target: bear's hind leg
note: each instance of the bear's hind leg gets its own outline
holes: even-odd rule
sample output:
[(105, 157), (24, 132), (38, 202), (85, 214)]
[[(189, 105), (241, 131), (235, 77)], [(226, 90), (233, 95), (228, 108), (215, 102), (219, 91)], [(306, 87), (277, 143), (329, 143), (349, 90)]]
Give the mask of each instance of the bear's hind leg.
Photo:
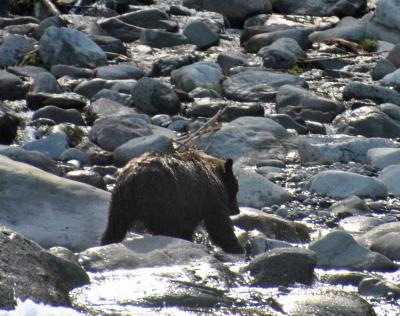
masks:
[(205, 217), (205, 226), (211, 240), (218, 246), (222, 248), (225, 252), (236, 254), (240, 254), (244, 252), (234, 232), (233, 225), (231, 220), (229, 216), (224, 214), (219, 211), (215, 211)]

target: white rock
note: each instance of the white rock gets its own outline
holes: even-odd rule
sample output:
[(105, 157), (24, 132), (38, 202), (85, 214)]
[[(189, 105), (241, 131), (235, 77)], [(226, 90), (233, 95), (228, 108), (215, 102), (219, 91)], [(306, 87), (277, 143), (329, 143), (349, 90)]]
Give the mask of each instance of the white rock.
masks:
[(388, 193), (385, 185), (380, 181), (374, 178), (349, 172), (333, 170), (327, 170), (319, 173), (312, 178), (310, 182), (310, 190), (316, 193), (336, 198), (345, 198), (353, 195), (369, 197), (385, 197)]
[(400, 164), (400, 148), (371, 148), (371, 149), (367, 151), (367, 155), (368, 163), (377, 168), (382, 169), (390, 165)]

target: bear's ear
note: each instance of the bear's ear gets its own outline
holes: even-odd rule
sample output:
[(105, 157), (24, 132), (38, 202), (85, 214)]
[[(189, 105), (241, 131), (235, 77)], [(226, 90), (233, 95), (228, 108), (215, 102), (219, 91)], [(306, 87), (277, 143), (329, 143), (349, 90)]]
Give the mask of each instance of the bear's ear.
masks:
[(232, 172), (233, 162), (233, 160), (229, 158), (225, 161), (225, 172)]

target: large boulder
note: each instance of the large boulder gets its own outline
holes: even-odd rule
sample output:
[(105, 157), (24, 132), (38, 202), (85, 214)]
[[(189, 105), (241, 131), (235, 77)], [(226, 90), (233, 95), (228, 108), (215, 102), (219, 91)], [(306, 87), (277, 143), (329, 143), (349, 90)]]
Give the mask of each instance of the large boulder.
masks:
[(379, 0), (371, 22), (367, 26), (367, 34), (369, 37), (391, 42), (397, 44), (400, 40), (400, 2), (397, 0)]
[(0, 156), (0, 223), (18, 232), (35, 241), (44, 247), (63, 246), (73, 250), (83, 250), (96, 245), (101, 234), (104, 229), (107, 218), (107, 208), (110, 196), (108, 192), (94, 188), (88, 185), (61, 178), (26, 164), (14, 161), (4, 156)]
[(58, 64), (64, 64), (92, 68), (106, 64), (107, 60), (105, 52), (94, 42), (83, 33), (77, 30), (63, 27), (59, 28), (51, 26), (47, 29), (39, 41), (39, 49), (40, 55), (44, 63), (50, 66)]

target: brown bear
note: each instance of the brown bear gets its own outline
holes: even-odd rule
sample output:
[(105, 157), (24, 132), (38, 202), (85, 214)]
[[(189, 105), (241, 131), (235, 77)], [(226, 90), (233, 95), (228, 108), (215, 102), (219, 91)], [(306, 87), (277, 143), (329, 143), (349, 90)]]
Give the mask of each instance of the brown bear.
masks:
[(147, 153), (137, 158), (132, 159), (122, 170), (117, 179), (116, 185), (112, 193), (107, 226), (101, 240), (102, 245), (119, 242), (123, 240), (127, 232), (137, 222), (142, 223), (150, 233), (191, 240), (196, 227), (203, 221), (211, 240), (228, 253), (243, 253), (242, 248), (234, 233), (233, 225), (229, 216), (240, 213), (236, 198), (238, 190), (238, 182), (232, 170), (232, 159), (221, 160), (196, 151), (190, 151), (182, 153), (167, 154), (155, 153)]

